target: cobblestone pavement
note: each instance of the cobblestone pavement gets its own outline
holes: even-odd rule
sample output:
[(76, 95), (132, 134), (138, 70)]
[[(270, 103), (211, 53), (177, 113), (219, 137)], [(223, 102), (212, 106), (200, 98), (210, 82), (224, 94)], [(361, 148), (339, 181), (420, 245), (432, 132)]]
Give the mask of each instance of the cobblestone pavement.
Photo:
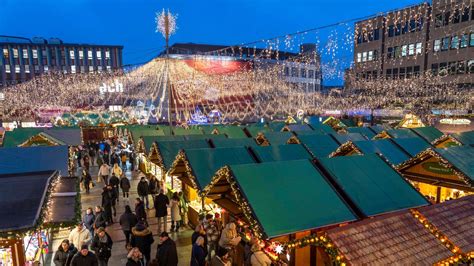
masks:
[[(109, 261), (109, 266), (121, 265), (125, 265), (127, 260), (127, 252), (125, 248), (125, 237), (118, 222), (120, 216), (124, 211), (125, 205), (130, 204), (130, 205), (134, 211), (134, 199), (138, 197), (137, 190), (137, 185), (139, 181), (138, 177), (138, 172), (131, 173), (130, 171), (125, 172), (127, 177), (131, 182), (131, 186), (129, 199), (125, 199), (120, 195), (117, 207), (117, 214), (114, 218), (114, 224), (106, 228), (107, 233), (109, 234), (114, 242), (112, 252), (112, 256)], [(178, 254), (179, 265), (190, 265), (191, 247), (191, 237), (192, 231), (187, 227), (176, 233), (170, 233), (171, 238), (176, 242)], [(91, 167), (91, 172), (96, 186), (90, 190), (90, 194), (86, 194), (85, 192), (81, 192), (81, 199), (83, 214), (88, 207), (93, 207), (101, 204), (101, 194), (103, 186), (103, 182), (97, 182), (97, 177), (98, 167)], [(155, 215), (151, 198), (150, 195), (150, 208), (147, 212), (148, 216), (148, 222), (152, 231), (155, 240), (152, 246), (152, 258), (156, 257), (156, 251), (159, 240), (157, 233), (157, 219), (153, 216)], [(57, 235), (52, 244), (52, 248), (56, 250), (64, 236)], [(170, 223), (167, 227), (170, 228)]]

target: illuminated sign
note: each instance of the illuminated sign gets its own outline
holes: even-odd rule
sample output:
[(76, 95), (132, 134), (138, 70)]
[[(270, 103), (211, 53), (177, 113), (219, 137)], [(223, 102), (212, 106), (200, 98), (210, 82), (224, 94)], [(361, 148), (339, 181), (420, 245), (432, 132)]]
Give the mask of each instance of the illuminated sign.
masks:
[(103, 83), (103, 85), (99, 87), (99, 91), (101, 95), (104, 95), (106, 93), (122, 93), (124, 89), (123, 88), (123, 84), (118, 81), (119, 80), (114, 80), (114, 82), (112, 85), (108, 85), (105, 83)]
[(472, 122), (468, 119), (460, 119), (444, 118), (445, 119), (441, 119), (440, 122), (441, 124), (458, 125), (468, 125)]
[(437, 162), (424, 162), (426, 163), (422, 163), (422, 167), (427, 171), (437, 174), (444, 175), (452, 175), (453, 173), (453, 171), (452, 170), (445, 167), (439, 163)]

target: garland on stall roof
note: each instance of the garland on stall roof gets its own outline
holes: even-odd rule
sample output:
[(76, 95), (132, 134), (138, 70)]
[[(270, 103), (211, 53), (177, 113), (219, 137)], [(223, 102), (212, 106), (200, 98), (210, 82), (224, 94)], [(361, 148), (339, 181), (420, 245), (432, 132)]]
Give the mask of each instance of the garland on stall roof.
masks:
[(330, 158), (337, 156), (341, 153), (343, 153), (347, 151), (349, 149), (353, 149), (357, 154), (361, 155), (363, 154), (351, 140), (348, 141), (340, 146), (333, 152), (329, 155), (329, 159)]
[(449, 264), (451, 265), (456, 264), (463, 264), (470, 265), (474, 256), (472, 255), (464, 254), (461, 249), (457, 246), (440, 230), (434, 225), (422, 214), (417, 210), (411, 208), (410, 212), (415, 219), (417, 220), (433, 235), (448, 249), (455, 255), (449, 258), (444, 259), (436, 263), (436, 265), (440, 265)]
[(315, 234), (311, 234), (302, 238), (293, 240), (282, 244), (277, 244), (276, 253), (281, 255), (286, 249), (287, 254), (291, 249), (302, 248), (308, 246), (314, 246), (323, 248), (333, 261), (337, 265), (345, 266), (346, 264), (345, 258), (342, 254), (333, 243), (326, 234), (319, 236)]
[(453, 142), (457, 144), (458, 146), (462, 146), (462, 143), (460, 142), (455, 138), (450, 135), (446, 134), (443, 134), (442, 136), (432, 141), (431, 144), (434, 146), (438, 145), (440, 143), (449, 139)]
[(183, 162), (185, 169), (186, 174), (189, 178), (193, 188), (199, 191), (199, 188), (196, 182), (196, 178), (190, 165), (184, 150), (180, 150), (178, 154), (173, 162), (172, 166), (170, 168), (169, 173), (173, 172), (176, 168), (178, 166), (179, 162)]

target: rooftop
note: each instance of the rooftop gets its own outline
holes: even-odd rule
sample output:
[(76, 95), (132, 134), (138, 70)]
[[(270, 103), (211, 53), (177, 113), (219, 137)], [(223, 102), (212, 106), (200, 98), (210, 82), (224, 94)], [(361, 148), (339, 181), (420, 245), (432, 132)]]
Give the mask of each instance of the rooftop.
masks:
[(95, 44), (73, 43), (64, 43), (61, 39), (57, 38), (51, 38), (47, 39), (42, 37), (34, 37), (31, 39), (23, 37), (16, 36), (12, 36), (0, 35), (0, 44), (24, 44), (47, 45), (51, 45), (74, 46), (95, 46), (112, 47), (123, 48), (123, 46), (121, 45), (109, 45)]

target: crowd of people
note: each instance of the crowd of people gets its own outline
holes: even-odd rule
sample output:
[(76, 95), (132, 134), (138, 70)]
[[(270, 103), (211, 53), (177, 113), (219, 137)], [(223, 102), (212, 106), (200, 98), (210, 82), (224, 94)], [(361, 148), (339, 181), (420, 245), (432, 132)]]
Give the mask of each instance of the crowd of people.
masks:
[[(187, 225), (187, 201), (181, 192), (172, 194), (168, 197), (165, 193), (164, 184), (153, 177), (148, 178), (140, 172), (137, 188), (138, 197), (134, 201), (134, 208), (132, 209), (129, 195), (131, 184), (125, 173), (129, 170), (134, 171), (135, 162), (133, 152), (122, 152), (118, 150), (109, 142), (91, 144), (78, 151), (77, 160), (82, 173), (81, 182), (85, 193), (90, 193), (90, 187), (98, 184), (103, 182), (101, 205), (87, 208), (80, 223), (70, 232), (68, 239), (63, 240), (57, 250), (53, 260), (56, 266), (87, 266), (92, 265), (107, 266), (112, 255), (113, 239), (107, 232), (106, 228), (118, 222), (125, 238), (125, 248), (128, 252), (126, 266), (165, 265), (178, 265), (178, 252), (175, 241), (170, 237), (169, 233), (178, 232)], [(236, 265), (236, 248), (241, 242), (241, 238), (237, 232), (236, 225), (231, 222), (224, 225), (221, 216), (217, 213), (204, 215), (192, 234), (191, 241), (192, 248), (190, 262), (190, 266), (225, 266)], [(271, 265), (270, 260), (256, 242), (245, 253), (244, 265)], [(157, 245), (156, 256), (152, 258), (152, 245), (155, 241), (152, 231), (149, 226), (148, 211), (152, 203), (158, 226), (159, 245)], [(124, 203), (124, 211), (117, 220), (117, 210), (120, 194)], [(90, 166), (99, 166), (96, 184), (90, 173)], [(168, 232), (168, 219), (171, 220), (171, 227)]]

